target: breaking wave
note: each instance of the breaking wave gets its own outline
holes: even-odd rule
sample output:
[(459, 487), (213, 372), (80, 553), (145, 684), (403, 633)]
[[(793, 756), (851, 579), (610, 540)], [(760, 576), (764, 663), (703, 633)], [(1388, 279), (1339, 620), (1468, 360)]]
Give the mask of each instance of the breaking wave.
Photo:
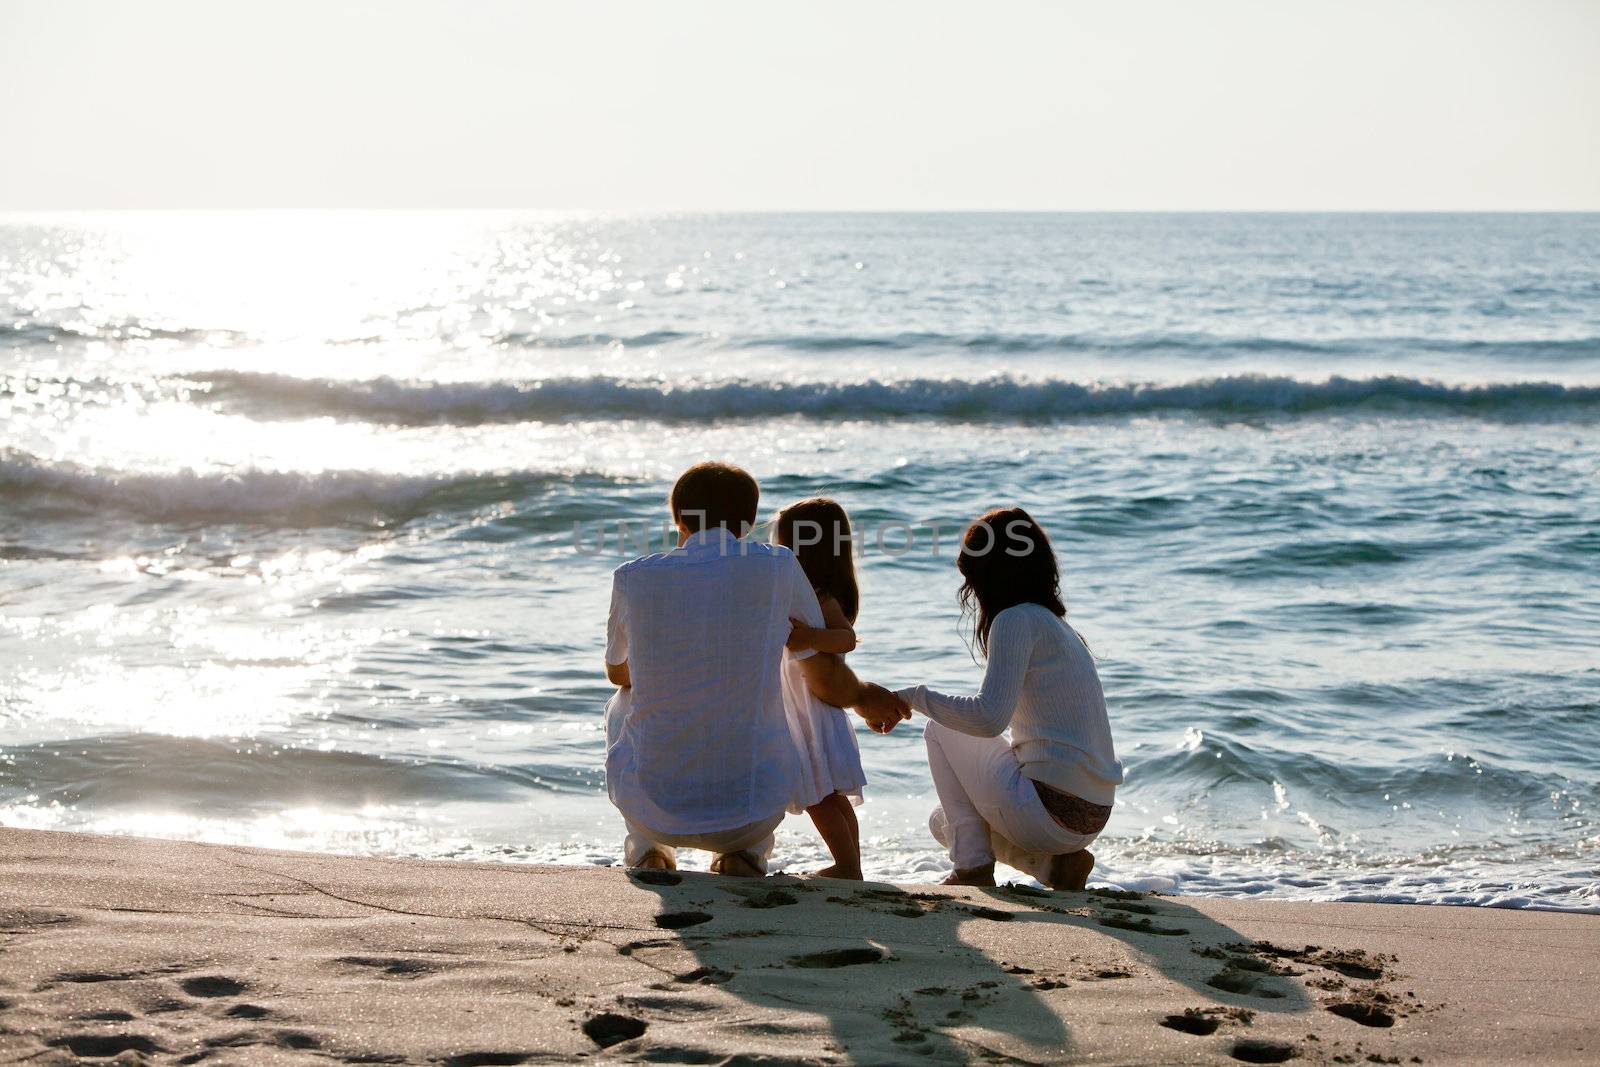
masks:
[(865, 382), (717, 380), (681, 383), (608, 377), (557, 378), (535, 381), (443, 382), (304, 378), (270, 373), (219, 371), (191, 377), (221, 404), (275, 417), (323, 416), (411, 424), (524, 421), (617, 417), (659, 419), (756, 417), (798, 414), (820, 417), (942, 417), (968, 420), (1054, 418), (1189, 411), (1211, 415), (1304, 414), (1365, 408), (1432, 410), (1494, 417), (1591, 415), (1600, 410), (1600, 387), (1540, 382), (1457, 385), (1399, 376), (1315, 381), (1276, 376), (1229, 376), (1184, 383), (1081, 383), (1057, 379), (1025, 380), (1002, 376), (972, 380), (924, 378)]
[(122, 471), (49, 460), (18, 450), (0, 450), (0, 498), (12, 505), (76, 514), (113, 510), (167, 522), (216, 521), (310, 526), (354, 523), (388, 525), (438, 508), (469, 508), (507, 499), (516, 499), (554, 484), (573, 480), (573, 475), (528, 471), (410, 475), (354, 470), (310, 472), (254, 469), (150, 472)]

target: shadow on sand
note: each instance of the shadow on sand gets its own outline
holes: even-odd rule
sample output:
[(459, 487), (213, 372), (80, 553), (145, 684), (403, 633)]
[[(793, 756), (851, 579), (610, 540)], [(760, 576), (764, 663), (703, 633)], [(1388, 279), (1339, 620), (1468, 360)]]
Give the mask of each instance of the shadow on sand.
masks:
[[(1054, 892), (1016, 886), (985, 890), (910, 890), (886, 884), (791, 878), (743, 879), (677, 872), (631, 871), (633, 885), (660, 895), (659, 936), (624, 945), (621, 950), (661, 972), (660, 999), (632, 998), (623, 1006), (678, 1015), (694, 1010), (694, 986), (712, 986), (743, 1001), (804, 1022), (780, 1023), (764, 1012), (740, 1024), (756, 1051), (763, 1037), (826, 1030), (815, 1052), (856, 1062), (898, 1061), (1030, 1063), (1074, 1059), (1072, 988), (1135, 977), (1129, 957), (1209, 1002), (1180, 1016), (1152, 1016), (1151, 1025), (1200, 1036), (1246, 1021), (1255, 1013), (1304, 1012), (1311, 1003), (1303, 988), (1285, 976), (1300, 973), (1234, 930), (1171, 898), (1113, 891)], [(651, 1037), (623, 1026), (615, 1053), (655, 1062), (728, 1062), (708, 1049), (654, 1043)], [(1248, 1062), (1283, 1062), (1295, 1049), (1240, 1034), (1233, 1055)], [(753, 1051), (733, 1062), (783, 1062)], [(1008, 954), (1030, 961), (1027, 967), (1010, 961)]]

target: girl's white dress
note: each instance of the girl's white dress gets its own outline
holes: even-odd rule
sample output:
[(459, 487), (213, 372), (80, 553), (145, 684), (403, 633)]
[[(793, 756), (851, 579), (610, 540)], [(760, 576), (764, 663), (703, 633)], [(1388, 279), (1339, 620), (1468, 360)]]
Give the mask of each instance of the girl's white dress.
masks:
[(790, 812), (800, 813), (835, 792), (845, 794), (856, 804), (862, 803), (862, 791), (866, 781), (851, 713), (819, 701), (807, 688), (800, 664), (787, 649), (783, 655), (784, 701), (791, 734), (799, 751), (800, 773), (795, 796), (790, 805)]

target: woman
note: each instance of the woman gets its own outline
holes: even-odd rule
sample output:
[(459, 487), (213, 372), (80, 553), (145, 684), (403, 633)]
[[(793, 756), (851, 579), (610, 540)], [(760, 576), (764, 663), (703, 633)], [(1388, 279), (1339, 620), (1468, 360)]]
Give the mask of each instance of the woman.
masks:
[(941, 803), (929, 820), (934, 836), (948, 848), (955, 870), (945, 884), (993, 886), (995, 857), (1055, 888), (1083, 890), (1094, 861), (1087, 847), (1106, 825), (1123, 772), (1115, 755), (1101, 687), (1091, 653), (1066, 621), (1055, 554), (1042, 528), (1022, 508), (993, 509), (966, 529), (957, 566), (964, 580), (959, 594), (963, 612), (974, 615), (977, 644), (988, 660), (982, 687), (976, 696), (950, 696), (920, 685), (901, 690), (898, 695), (931, 720), (925, 734), (931, 773)]

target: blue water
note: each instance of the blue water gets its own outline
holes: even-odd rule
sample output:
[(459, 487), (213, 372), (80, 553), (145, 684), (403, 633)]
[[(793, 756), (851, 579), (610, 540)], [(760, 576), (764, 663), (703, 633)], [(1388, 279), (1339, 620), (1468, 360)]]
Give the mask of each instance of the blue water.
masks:
[[(680, 468), (706, 456), (737, 460), (762, 478), (764, 511), (819, 491), (838, 496), (864, 530), (860, 673), (886, 683), (973, 687), (979, 675), (959, 630), (950, 542), (962, 521), (996, 503), (1028, 506), (1057, 539), (1072, 617), (1097, 654), (1128, 782), (1098, 853), (1104, 882), (1188, 892), (1600, 909), (1600, 216), (562, 216), (197, 213), (4, 219), (0, 224), (0, 822), (383, 854), (604, 863), (618, 858), (620, 824), (603, 799), (600, 658), (609, 572), (664, 514), (665, 491)], [(869, 873), (898, 880), (934, 880), (947, 866), (924, 826), (931, 794), (915, 722), (888, 738), (860, 735), (870, 782), (862, 816)], [(779, 861), (798, 871), (824, 862), (814, 833), (794, 819), (780, 832)]]

